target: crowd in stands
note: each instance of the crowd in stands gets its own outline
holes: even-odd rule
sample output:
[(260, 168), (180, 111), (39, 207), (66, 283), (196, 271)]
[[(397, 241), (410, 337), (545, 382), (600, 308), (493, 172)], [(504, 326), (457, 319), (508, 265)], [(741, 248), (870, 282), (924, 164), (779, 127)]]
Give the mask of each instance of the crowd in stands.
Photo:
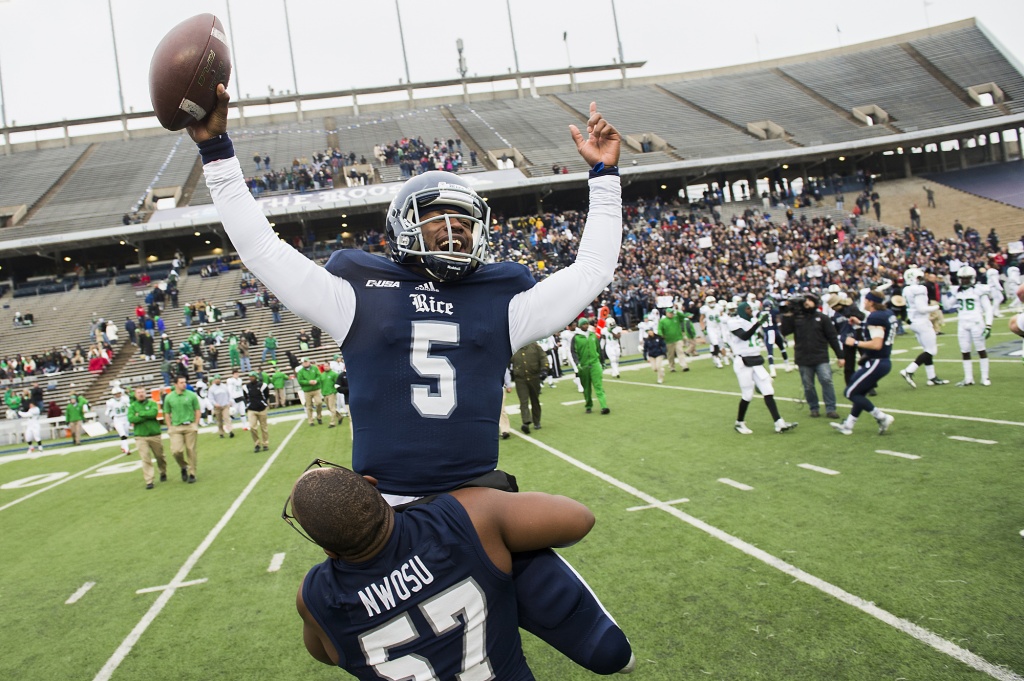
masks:
[[(920, 227), (858, 229), (849, 217), (838, 225), (831, 218), (763, 211), (751, 207), (721, 219), (719, 203), (706, 197), (702, 205), (643, 200), (623, 206), (624, 232), (622, 251), (608, 301), (622, 325), (633, 326), (657, 305), (659, 296), (672, 296), (685, 310), (697, 312), (705, 295), (724, 297), (751, 292), (761, 296), (770, 291), (779, 296), (805, 289), (824, 289), (833, 283), (848, 291), (887, 279), (897, 282), (903, 271), (913, 265), (945, 276), (953, 262), (969, 263), (978, 268), (992, 267), (1001, 271), (1013, 262), (998, 247), (998, 236), (983, 241), (976, 229), (958, 227), (956, 238), (938, 238), (930, 230)], [(586, 217), (581, 211), (562, 212), (515, 219), (499, 218), (490, 239), (495, 260), (512, 260), (527, 265), (539, 280), (573, 262)]]
[[(380, 165), (396, 165), (400, 167), (404, 179), (432, 170), (440, 170), (457, 173), (464, 165), (462, 150), (462, 141), (459, 137), (442, 140), (435, 137), (432, 144), (425, 143), (422, 137), (405, 137), (391, 142), (382, 142), (374, 146), (372, 153)], [(477, 156), (475, 150), (470, 150), (470, 165), (477, 165)]]

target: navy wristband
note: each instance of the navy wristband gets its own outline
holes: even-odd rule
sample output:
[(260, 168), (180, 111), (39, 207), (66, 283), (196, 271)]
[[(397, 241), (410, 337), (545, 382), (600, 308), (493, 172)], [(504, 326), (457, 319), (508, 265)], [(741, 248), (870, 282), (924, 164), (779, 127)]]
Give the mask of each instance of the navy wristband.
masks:
[(589, 177), (592, 178), (611, 175), (619, 176), (619, 169), (617, 165), (605, 166), (603, 162), (599, 162), (589, 171)]
[(226, 132), (208, 140), (198, 143), (198, 148), (204, 165), (214, 161), (228, 159), (234, 157), (234, 151), (232, 143)]

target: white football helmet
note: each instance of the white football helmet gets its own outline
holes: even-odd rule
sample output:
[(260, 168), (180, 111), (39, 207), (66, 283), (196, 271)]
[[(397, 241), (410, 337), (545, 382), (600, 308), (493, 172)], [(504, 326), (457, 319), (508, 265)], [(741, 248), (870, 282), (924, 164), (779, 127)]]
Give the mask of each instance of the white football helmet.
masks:
[(904, 279), (905, 285), (915, 285), (923, 283), (925, 279), (925, 273), (921, 268), (915, 267), (910, 267), (904, 273)]
[(717, 302), (717, 299), (713, 296), (707, 296), (705, 300), (705, 304), (709, 307), (713, 307)]
[(614, 317), (608, 316), (605, 323), (607, 328), (615, 327), (617, 323)]
[(972, 266), (962, 266), (957, 272), (958, 284), (963, 288), (973, 286), (976, 280), (977, 272)]

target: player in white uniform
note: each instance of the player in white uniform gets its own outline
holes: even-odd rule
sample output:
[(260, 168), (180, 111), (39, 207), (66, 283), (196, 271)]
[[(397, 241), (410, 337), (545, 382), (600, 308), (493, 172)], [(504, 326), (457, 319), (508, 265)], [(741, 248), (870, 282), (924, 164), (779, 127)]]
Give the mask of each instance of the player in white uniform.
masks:
[(727, 340), (735, 356), (734, 369), (741, 391), (741, 399), (734, 428), (738, 433), (746, 435), (753, 433), (745, 424), (745, 416), (756, 387), (762, 393), (766, 405), (774, 421), (775, 432), (780, 433), (793, 429), (797, 424), (786, 422), (779, 413), (774, 397), (773, 382), (764, 366), (764, 358), (761, 353), (761, 327), (768, 318), (763, 314), (755, 320), (752, 318), (750, 306), (744, 302), (737, 305), (736, 314), (728, 318), (728, 327), (730, 331)]
[(717, 300), (714, 296), (708, 296), (700, 310), (700, 323), (711, 350), (712, 360), (716, 368), (722, 368), (721, 349), (723, 342), (720, 325), (720, 313), (718, 309)]
[(214, 423), (213, 412), (213, 404), (209, 398), (208, 393), (209, 386), (202, 377), (198, 377), (194, 384), (194, 389), (199, 399), (201, 414), (199, 425), (203, 426)]
[(28, 408), (19, 412), (19, 416), (22, 420), (25, 441), (29, 446), (28, 453), (32, 453), (35, 451), (43, 452), (43, 448), (41, 441), (41, 429), (39, 420), (41, 412), (38, 406), (32, 403), (26, 402)]
[(990, 337), (993, 320), (993, 304), (990, 298), (991, 285), (976, 283), (976, 270), (969, 266), (964, 266), (957, 272), (958, 284), (954, 291), (958, 312), (958, 339), (963, 361), (964, 380), (956, 384), (960, 387), (974, 385), (971, 355), (972, 348), (977, 351), (981, 370), (981, 384), (985, 386), (991, 385), (989, 378), (989, 361), (984, 341)]
[[(231, 411), (232, 416), (245, 417), (245, 405), (244, 400), (240, 399), (243, 395), (243, 382), (239, 375), (237, 369), (225, 382), (229, 389), (231, 397), (234, 402), (234, 405)], [(248, 430), (247, 422), (243, 427), (243, 430)], [(300, 396), (304, 393), (301, 389), (298, 392)]]
[(1024, 304), (1017, 295), (1017, 291), (1021, 284), (1021, 276), (1020, 269), (1015, 266), (1007, 267), (1006, 274), (1006, 279), (1004, 283), (1004, 289), (1005, 299), (1010, 301), (1009, 310), (1015, 311), (1020, 310)]
[(1001, 317), (1003, 316), (1000, 310), (1000, 305), (1004, 302), (1005, 298), (1000, 280), (1000, 276), (997, 270), (993, 268), (989, 268), (986, 272), (986, 281), (987, 285), (990, 290), (990, 296), (994, 317)]
[(126, 455), (131, 454), (127, 440), (129, 433), (129, 424), (127, 416), (130, 402), (120, 385), (115, 385), (112, 389), (112, 397), (106, 401), (106, 414), (120, 438), (121, 442), (121, 450)]
[(730, 358), (732, 354), (731, 348), (728, 341), (731, 331), (728, 323), (731, 314), (735, 314), (738, 301), (731, 304), (731, 306), (723, 300), (717, 302), (718, 321), (720, 338), (722, 339), (722, 351), (721, 355), (723, 364), (727, 366), (730, 364)]
[(573, 338), (576, 334), (576, 321), (574, 320), (563, 330), (559, 334), (561, 341), (561, 349), (565, 354), (570, 369), (574, 376), (573, 380), (577, 388), (578, 392), (583, 393), (584, 391), (581, 380), (578, 375), (578, 368), (573, 358), (571, 350)]
[(611, 368), (611, 375), (614, 379), (619, 377), (619, 360), (622, 352), (620, 341), (622, 330), (613, 317), (609, 316), (607, 320), (601, 339), (605, 353), (609, 360)]
[(558, 386), (553, 380), (562, 376), (561, 368), (556, 340), (553, 334), (539, 340), (538, 343), (547, 356), (550, 366), (548, 374), (545, 380), (547, 386), (553, 388)]
[(924, 285), (925, 273), (920, 268), (911, 267), (904, 274), (905, 285), (902, 293), (906, 301), (910, 327), (914, 331), (917, 341), (924, 351), (899, 373), (911, 387), (917, 388), (913, 375), (922, 364), (925, 368), (928, 385), (942, 385), (950, 382), (937, 377), (933, 362), (937, 349), (937, 337), (929, 316), (931, 312), (939, 309), (939, 305), (929, 305), (927, 291)]

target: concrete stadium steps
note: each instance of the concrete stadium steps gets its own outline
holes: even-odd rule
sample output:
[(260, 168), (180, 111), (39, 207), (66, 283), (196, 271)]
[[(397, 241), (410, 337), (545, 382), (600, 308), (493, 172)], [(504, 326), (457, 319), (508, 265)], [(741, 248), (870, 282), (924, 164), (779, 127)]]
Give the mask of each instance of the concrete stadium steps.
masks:
[[(909, 207), (916, 202), (922, 213), (922, 226), (933, 231), (938, 237), (954, 237), (953, 224), (958, 218), (965, 227), (972, 227), (979, 231), (984, 239), (990, 229), (995, 228), (1002, 244), (1019, 239), (1024, 232), (1024, 210), (973, 194), (958, 190), (930, 179), (917, 177), (875, 184), (881, 198), (883, 220), (900, 228), (909, 224)], [(923, 185), (927, 185), (935, 191), (936, 208), (928, 208)], [(853, 197), (847, 194), (848, 206)]]
[(5, 156), (0, 155), (0, 186), (3, 190), (0, 194), (0, 206), (12, 206), (24, 204), (31, 209), (51, 188), (79, 159), (91, 146), (84, 144), (63, 148), (46, 149)]

